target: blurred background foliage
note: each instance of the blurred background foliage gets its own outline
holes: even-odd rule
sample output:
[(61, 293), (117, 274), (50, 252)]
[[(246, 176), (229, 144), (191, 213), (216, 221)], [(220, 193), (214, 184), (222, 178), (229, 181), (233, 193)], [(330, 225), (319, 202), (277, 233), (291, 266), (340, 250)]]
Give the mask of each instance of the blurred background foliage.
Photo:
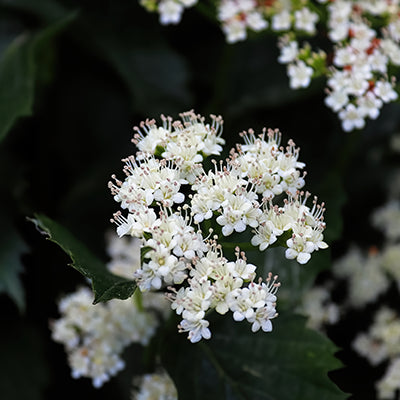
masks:
[[(385, 202), (385, 187), (398, 160), (389, 150), (390, 137), (400, 128), (399, 104), (386, 106), (378, 120), (370, 122), (364, 131), (347, 134), (341, 131), (337, 117), (323, 105), (322, 82), (314, 81), (308, 90), (290, 91), (284, 67), (277, 63), (278, 50), (273, 36), (261, 35), (235, 45), (226, 44), (220, 28), (195, 8), (186, 11), (182, 22), (178, 26), (163, 27), (134, 0), (57, 0), (0, 0), (0, 168), (1, 220), (0, 263), (1, 321), (0, 342), (1, 366), (0, 391), (2, 399), (27, 399), (56, 398), (66, 391), (82, 396), (93, 391), (90, 380), (72, 380), (62, 347), (50, 341), (49, 320), (57, 317), (56, 302), (61, 295), (73, 291), (83, 277), (65, 264), (71, 262), (61, 250), (43, 239), (27, 219), (37, 212), (43, 213), (66, 226), (96, 254), (105, 261), (105, 232), (112, 229), (109, 219), (117, 208), (107, 187), (110, 175), (121, 170), (119, 159), (133, 153), (132, 127), (145, 118), (157, 118), (162, 113), (177, 117), (179, 112), (193, 109), (203, 115), (220, 114), (225, 118), (224, 135), (229, 147), (236, 143), (239, 132), (249, 128), (259, 130), (263, 127), (278, 128), (283, 132), (283, 143), (292, 138), (301, 148), (301, 160), (307, 163), (307, 187), (327, 204), (327, 241), (330, 245), (330, 253), (318, 254), (310, 265), (301, 266), (302, 291), (311, 285), (316, 275), (330, 265), (330, 256), (337, 259), (353, 241), (366, 247), (379, 243), (380, 235), (369, 227), (368, 216), (371, 210)], [(371, 399), (372, 387), (368, 381), (369, 373), (348, 350), (346, 335), (352, 329), (352, 321), (345, 321), (331, 336), (332, 341), (344, 349), (338, 354), (346, 366), (332, 375), (333, 380), (356, 399)], [(116, 379), (96, 393), (97, 397), (126, 398), (132, 371), (141, 372), (136, 348), (126, 354), (128, 368)], [(292, 291), (284, 296), (290, 304), (295, 304), (301, 294)], [(282, 269), (281, 281), (291, 280), (287, 269)]]

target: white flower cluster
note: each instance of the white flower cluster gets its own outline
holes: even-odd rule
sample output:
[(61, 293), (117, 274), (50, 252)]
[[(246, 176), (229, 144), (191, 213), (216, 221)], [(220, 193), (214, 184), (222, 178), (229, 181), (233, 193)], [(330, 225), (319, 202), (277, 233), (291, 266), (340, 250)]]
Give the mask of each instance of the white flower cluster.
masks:
[(134, 380), (134, 384), (137, 388), (132, 393), (131, 400), (178, 400), (177, 390), (173, 382), (169, 376), (165, 371), (155, 372), (157, 373), (143, 375), (139, 379), (135, 378)]
[(301, 304), (297, 311), (308, 317), (307, 324), (309, 328), (322, 331), (325, 325), (333, 325), (339, 321), (340, 313), (338, 305), (332, 302), (329, 289), (321, 286), (317, 286), (308, 290), (302, 298)]
[[(251, 323), (253, 332), (259, 329), (271, 330), (270, 320), (276, 315), (275, 307), (276, 278), (268, 277), (266, 283), (256, 282), (255, 266), (246, 263), (245, 254), (237, 250), (237, 262), (230, 262), (223, 256), (223, 244), (217, 244), (217, 239), (250, 230), (253, 234), (251, 243), (263, 250), (280, 239), (286, 250), (285, 256), (304, 265), (311, 257), (311, 253), (327, 246), (323, 239), (324, 224), (323, 219), (324, 207), (314, 199), (311, 209), (306, 205), (309, 195), (298, 191), (303, 186), (305, 173), (299, 172), (305, 165), (298, 161), (299, 150), (291, 140), (286, 148), (280, 147), (280, 135), (279, 131), (265, 130), (257, 138), (253, 131), (241, 133), (245, 143), (230, 151), (230, 157), (225, 162), (212, 160), (213, 168), (206, 172), (203, 163), (206, 156), (221, 154), (223, 141), (221, 137), (223, 120), (211, 115), (212, 123), (207, 125), (202, 117), (191, 111), (181, 114), (181, 122), (163, 116), (163, 125), (158, 127), (154, 120), (147, 120), (135, 129), (136, 133), (133, 140), (139, 151), (124, 161), (125, 181), (120, 181), (113, 176), (115, 183), (110, 182), (109, 186), (115, 199), (128, 214), (117, 212), (112, 221), (116, 223), (118, 236), (129, 235), (140, 239), (144, 261), (134, 276), (141, 291), (157, 290), (170, 285), (185, 285), (171, 294), (172, 307), (183, 319), (179, 327), (180, 331), (188, 332), (189, 339), (194, 342), (211, 335), (204, 317), (207, 310), (214, 309), (222, 315), (231, 310), (235, 320), (246, 319)], [(282, 202), (281, 206), (274, 204), (277, 198)]]
[(376, 210), (372, 216), (372, 221), (373, 225), (383, 231), (387, 239), (392, 242), (400, 240), (400, 201), (393, 199), (386, 204), (382, 207)]
[[(92, 379), (94, 387), (100, 387), (113, 376), (124, 368), (124, 362), (121, 357), (123, 350), (132, 343), (137, 343), (146, 346), (159, 325), (158, 314), (166, 316), (170, 311), (169, 305), (163, 294), (155, 293), (148, 293), (144, 294), (139, 306), (133, 299), (124, 300), (112, 300), (106, 303), (93, 304), (93, 295), (90, 289), (86, 287), (80, 287), (77, 291), (62, 298), (58, 305), (61, 318), (51, 322), (52, 337), (55, 341), (63, 344), (68, 355), (68, 360), (74, 378), (87, 377)], [(108, 250), (112, 258), (108, 266), (110, 270), (121, 276), (131, 276), (140, 263), (140, 252), (137, 240), (122, 240), (114, 235), (114, 237), (110, 237)]]
[(374, 315), (374, 321), (367, 332), (359, 334), (353, 342), (353, 347), (358, 353), (366, 358), (374, 366), (383, 362), (389, 360), (389, 365), (384, 375), (377, 383), (378, 398), (383, 400), (388, 399), (394, 399), (396, 393), (400, 388), (400, 377), (399, 372), (400, 364), (400, 318), (398, 314), (390, 308), (383, 307)]
[(160, 23), (164, 25), (173, 24), (178, 24), (181, 20), (185, 8), (189, 8), (197, 4), (198, 0), (140, 0), (140, 4), (148, 10), (148, 11), (152, 12), (156, 11), (159, 15), (159, 19)]
[[(181, 288), (176, 292), (170, 295), (172, 302), (172, 308), (183, 318), (179, 326), (179, 332), (188, 332), (188, 337), (192, 343), (198, 342), (202, 338), (209, 339), (212, 335), (208, 328), (209, 323), (204, 317), (209, 310), (215, 309), (218, 313), (223, 315), (231, 310), (235, 321), (241, 321), (245, 319), (252, 324), (252, 331), (256, 332), (261, 328), (265, 333), (272, 330), (271, 320), (277, 315), (275, 307), (276, 299), (275, 294), (280, 284), (276, 282), (277, 276), (273, 277), (270, 273), (264, 284), (261, 279), (258, 283), (254, 283), (256, 266), (247, 263), (243, 251), (240, 255), (237, 248), (237, 262), (230, 262), (223, 257), (219, 246), (215, 244), (204, 257), (198, 260), (190, 272), (189, 286)], [(243, 283), (251, 281), (247, 287), (243, 287)]]
[[(400, 0), (339, 0), (331, 1), (321, 0), (316, 4), (308, 0), (302, 1), (273, 0), (269, 1), (245, 0), (218, 0), (217, 5), (217, 16), (228, 43), (233, 43), (247, 39), (248, 31), (258, 32), (268, 29), (280, 37), (278, 41), (281, 53), (277, 61), (286, 65), (291, 89), (307, 88), (313, 78), (323, 75), (327, 77), (327, 83), (325, 104), (337, 113), (342, 123), (343, 130), (348, 131), (364, 128), (366, 119), (377, 119), (383, 105), (396, 100), (398, 96), (395, 86), (395, 77), (392, 68), (400, 66)], [(143, 0), (153, 6), (147, 6), (148, 9), (158, 9), (163, 23), (179, 22), (184, 5), (182, 0), (163, 0), (156, 4), (155, 0)], [(315, 36), (317, 32), (316, 24), (320, 22), (320, 16), (326, 16), (326, 26), (321, 29), (326, 32), (334, 49), (313, 51), (308, 43), (303, 43), (301, 36)], [(190, 6), (195, 2), (189, 1)]]
[[(279, 40), (280, 54), (278, 61), (286, 65), (291, 89), (307, 88), (314, 76), (327, 75), (327, 96), (325, 100), (326, 105), (337, 113), (342, 122), (342, 128), (346, 131), (364, 128), (366, 118), (376, 119), (384, 103), (392, 102), (398, 98), (398, 94), (395, 90), (395, 78), (390, 71), (391, 66), (400, 66), (400, 38), (399, 1), (378, 0), (374, 1), (358, 0), (338, 0), (331, 2), (321, 1), (319, 6), (311, 5), (311, 2), (291, 2), (278, 0), (270, 2), (258, 2), (254, 0), (220, 0), (218, 18), (221, 22), (228, 42), (232, 43), (247, 38), (246, 28), (257, 31), (270, 27), (272, 31), (282, 35)], [(323, 51), (313, 52), (307, 43), (302, 45), (297, 36), (316, 34), (316, 24), (319, 20), (316, 6), (320, 14), (327, 14), (326, 28), (333, 47), (332, 61), (327, 62), (327, 54)]]
[(294, 2), (277, 0), (264, 2), (253, 0), (221, 0), (218, 5), (218, 20), (220, 21), (228, 43), (232, 43), (247, 39), (247, 30), (251, 30), (256, 32), (261, 31), (270, 27), (272, 31), (280, 33), (293, 29), (304, 33), (311, 34), (315, 33), (316, 29), (316, 24), (319, 19), (318, 15), (314, 12), (302, 2), (295, 5)]
[(63, 343), (68, 354), (68, 360), (72, 370), (73, 378), (86, 377), (91, 378), (95, 387), (101, 387), (103, 383), (107, 381), (124, 367), (124, 363), (120, 356), (125, 347), (132, 343), (138, 343), (146, 345), (155, 332), (158, 322), (155, 314), (140, 311), (132, 301), (112, 300), (105, 304), (93, 305), (93, 294), (89, 288), (83, 287), (76, 292), (65, 297), (60, 301), (59, 308), (62, 317), (51, 324), (52, 332), (52, 337), (56, 342)]
[(349, 290), (347, 300), (348, 305), (352, 307), (359, 308), (364, 307), (365, 305), (374, 301), (383, 293), (388, 289), (390, 282), (389, 278), (383, 267), (383, 262), (386, 253), (380, 254), (376, 248), (372, 247), (366, 256), (362, 254), (360, 250), (353, 248), (333, 265), (333, 272), (336, 277), (347, 280), (349, 286)]
[[(394, 88), (394, 76), (389, 76), (389, 69), (391, 65), (400, 66), (400, 24), (398, 16), (400, 10), (398, 1), (367, 1), (363, 0), (355, 1), (340, 0), (332, 3), (328, 6), (328, 34), (331, 40), (335, 43), (334, 50), (333, 64), (330, 70), (328, 83), (329, 89), (325, 102), (333, 111), (338, 112), (344, 131), (350, 131), (356, 128), (364, 128), (366, 118), (376, 119), (383, 104), (391, 102), (397, 99), (398, 95)], [(371, 20), (382, 20), (378, 28), (372, 28)]]

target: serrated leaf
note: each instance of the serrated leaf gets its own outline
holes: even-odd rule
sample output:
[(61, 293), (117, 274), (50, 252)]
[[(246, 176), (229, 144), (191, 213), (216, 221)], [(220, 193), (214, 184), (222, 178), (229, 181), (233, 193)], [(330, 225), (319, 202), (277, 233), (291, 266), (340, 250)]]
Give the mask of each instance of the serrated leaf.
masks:
[(259, 332), (253, 335), (247, 322), (236, 323), (226, 315), (221, 326), (211, 327), (214, 336), (208, 341), (203, 341), (197, 344), (192, 344), (182, 335), (175, 334), (172, 340), (168, 337), (168, 344), (164, 344), (162, 352), (164, 365), (176, 384), (180, 400), (294, 400), (339, 400), (347, 398), (328, 377), (328, 372), (340, 367), (340, 362), (332, 355), (337, 349), (328, 339), (316, 332), (305, 328), (305, 318), (292, 314), (287, 314), (275, 320), (273, 331), (269, 333)]
[(93, 292), (95, 296), (94, 300), (94, 304), (107, 301), (115, 298), (120, 299), (126, 299), (132, 296), (136, 288), (136, 282), (115, 275), (108, 271), (104, 263), (96, 257), (78, 240), (64, 227), (44, 215), (35, 215), (35, 219), (30, 219), (48, 239), (57, 244), (69, 255), (72, 261), (71, 266), (91, 280)]
[(4, 234), (0, 243), (0, 293), (4, 293), (11, 297), (21, 313), (25, 311), (25, 294), (19, 276), (23, 269), (20, 257), (22, 253), (27, 250), (27, 246), (18, 234), (14, 227), (8, 223), (7, 219), (2, 218), (3, 224), (3, 230)]
[(25, 34), (16, 38), (4, 52), (0, 61), (0, 142), (6, 135), (18, 118), (32, 115), (34, 99), (35, 82), (39, 73), (45, 66), (41, 64), (48, 62), (48, 58), (40, 56), (44, 54), (43, 49), (76, 17), (76, 13), (73, 13), (48, 27), (35, 35)]

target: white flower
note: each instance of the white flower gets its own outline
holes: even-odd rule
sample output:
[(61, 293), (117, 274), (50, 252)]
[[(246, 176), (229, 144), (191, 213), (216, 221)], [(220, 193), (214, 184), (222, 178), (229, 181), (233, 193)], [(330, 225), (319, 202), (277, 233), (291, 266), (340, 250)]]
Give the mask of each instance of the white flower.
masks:
[(356, 128), (359, 129), (363, 128), (365, 126), (365, 122), (361, 109), (357, 108), (352, 104), (348, 104), (346, 108), (339, 112), (339, 116), (342, 121), (342, 128), (347, 132), (351, 131)]
[(246, 29), (246, 25), (244, 21), (237, 19), (233, 19), (223, 24), (222, 28), (226, 36), (226, 39), (228, 43), (234, 43), (236, 42), (245, 40), (247, 37)]
[(222, 215), (216, 218), (217, 223), (223, 226), (222, 230), (223, 236), (229, 236), (233, 231), (242, 232), (245, 230), (247, 225), (255, 228), (258, 224), (258, 218), (261, 214), (261, 210), (244, 196), (228, 195), (226, 199), (222, 204), (223, 210)]
[(160, 23), (164, 25), (169, 24), (176, 24), (180, 22), (182, 14), (184, 8), (180, 2), (173, 0), (162, 0), (158, 6), (158, 11), (160, 14)]
[(318, 20), (319, 19), (317, 14), (311, 11), (306, 7), (305, 7), (300, 10), (298, 10), (294, 13), (295, 19), (295, 23), (294, 25), (296, 29), (305, 31), (306, 32), (311, 34), (315, 33), (315, 25)]
[(334, 91), (329, 93), (329, 94), (325, 99), (325, 104), (329, 107), (334, 111), (336, 112), (342, 109), (342, 108), (348, 104), (349, 100), (349, 98), (345, 90), (334, 90)]
[(302, 60), (295, 63), (288, 65), (288, 75), (290, 79), (290, 87), (293, 89), (297, 89), (302, 87), (304, 88), (309, 86), (313, 72), (313, 69), (305, 64)]
[(285, 257), (289, 259), (294, 259), (295, 257), (300, 264), (305, 264), (311, 259), (311, 254), (315, 249), (314, 243), (308, 240), (310, 233), (307, 233), (307, 230), (312, 231), (306, 227), (298, 228), (296, 227), (292, 236), (292, 238), (288, 239), (286, 243), (288, 247), (285, 253)]
[(298, 42), (296, 41), (291, 41), (281, 47), (281, 53), (279, 57), (278, 56), (278, 61), (283, 64), (286, 64), (295, 61), (298, 55)]
[(289, 30), (291, 26), (291, 16), (288, 10), (283, 10), (283, 11), (277, 14), (273, 15), (272, 20), (272, 24), (271, 26), (274, 31), (282, 31)]
[(139, 380), (136, 377), (133, 383), (137, 384), (134, 386), (139, 386), (132, 394), (131, 400), (177, 400), (178, 396), (176, 388), (172, 380), (165, 371), (163, 371), (150, 374), (142, 375)]
[(390, 83), (386, 81), (377, 81), (373, 90), (376, 96), (380, 98), (383, 102), (387, 103), (395, 100), (399, 97), (398, 96), (397, 92), (393, 89), (393, 85)]
[(374, 226), (383, 231), (387, 239), (394, 241), (400, 239), (400, 201), (396, 200), (392, 200), (387, 203), (375, 211), (372, 216), (372, 221)]
[(68, 354), (68, 359), (71, 369), (71, 373), (74, 378), (85, 377), (91, 378), (94, 387), (99, 387), (124, 368), (124, 363), (120, 356), (124, 349), (132, 343), (139, 343), (145, 346), (154, 334), (158, 323), (154, 313), (146, 311), (140, 311), (132, 301), (111, 300), (106, 303), (93, 304), (93, 296), (90, 290), (84, 287), (62, 299), (59, 305), (59, 310), (61, 314), (61, 318), (51, 324), (52, 338), (56, 341), (64, 345)]
[(361, 114), (372, 119), (376, 119), (379, 116), (380, 110), (383, 104), (381, 100), (375, 96), (373, 92), (369, 91), (363, 96), (359, 98), (358, 103), (358, 104)]
[(387, 55), (392, 63), (397, 66), (400, 65), (400, 49), (399, 45), (389, 38), (385, 38), (387, 39), (382, 39), (380, 43), (380, 48), (382, 49), (383, 53)]
[(307, 291), (303, 297), (301, 306), (299, 311), (308, 317), (307, 326), (313, 329), (321, 330), (324, 324), (335, 324), (339, 319), (339, 310), (338, 306), (331, 302), (329, 290), (323, 287), (314, 287)]
[(391, 36), (394, 40), (395, 41), (400, 42), (400, 20), (397, 18), (396, 17), (387, 27), (387, 28)]
[(181, 322), (179, 326), (179, 332), (188, 332), (188, 339), (193, 343), (199, 342), (202, 338), (207, 339), (211, 339), (211, 332), (208, 327), (210, 323), (206, 320), (202, 319), (197, 319), (195, 316), (187, 314)]
[(400, 381), (400, 356), (391, 361), (389, 366), (385, 374), (378, 383), (377, 386), (378, 395), (380, 399), (393, 399), (400, 387), (399, 383)]
[(274, 224), (270, 221), (266, 221), (259, 226), (256, 230), (256, 234), (252, 238), (250, 243), (254, 246), (259, 246), (260, 251), (264, 251), (268, 246), (274, 243), (277, 239), (274, 233), (275, 232), (275, 228)]
[(219, 5), (218, 10), (218, 19), (221, 21), (226, 21), (233, 18), (240, 11), (238, 3), (236, 1), (228, 0), (222, 0)]
[(259, 12), (254, 11), (254, 12), (249, 13), (246, 18), (247, 26), (250, 28), (255, 31), (260, 31), (267, 28), (268, 24), (267, 22)]
[(334, 58), (333, 63), (337, 66), (341, 67), (354, 64), (357, 59), (357, 55), (355, 51), (352, 47), (348, 46), (349, 47), (344, 47), (336, 49)]

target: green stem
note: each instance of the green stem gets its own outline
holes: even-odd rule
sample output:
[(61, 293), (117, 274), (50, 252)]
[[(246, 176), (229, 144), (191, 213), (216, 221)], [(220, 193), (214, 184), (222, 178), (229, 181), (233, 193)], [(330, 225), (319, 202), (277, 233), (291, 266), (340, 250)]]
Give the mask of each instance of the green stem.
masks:
[(141, 291), (137, 288), (134, 293), (132, 297), (134, 303), (140, 312), (143, 312), (144, 310), (142, 295)]
[(227, 250), (233, 250), (237, 247), (238, 247), (243, 251), (251, 251), (256, 249), (257, 248), (250, 243), (248, 242), (232, 242), (234, 243), (226, 242), (221, 242), (223, 243), (219, 243), (222, 247), (224, 251)]

